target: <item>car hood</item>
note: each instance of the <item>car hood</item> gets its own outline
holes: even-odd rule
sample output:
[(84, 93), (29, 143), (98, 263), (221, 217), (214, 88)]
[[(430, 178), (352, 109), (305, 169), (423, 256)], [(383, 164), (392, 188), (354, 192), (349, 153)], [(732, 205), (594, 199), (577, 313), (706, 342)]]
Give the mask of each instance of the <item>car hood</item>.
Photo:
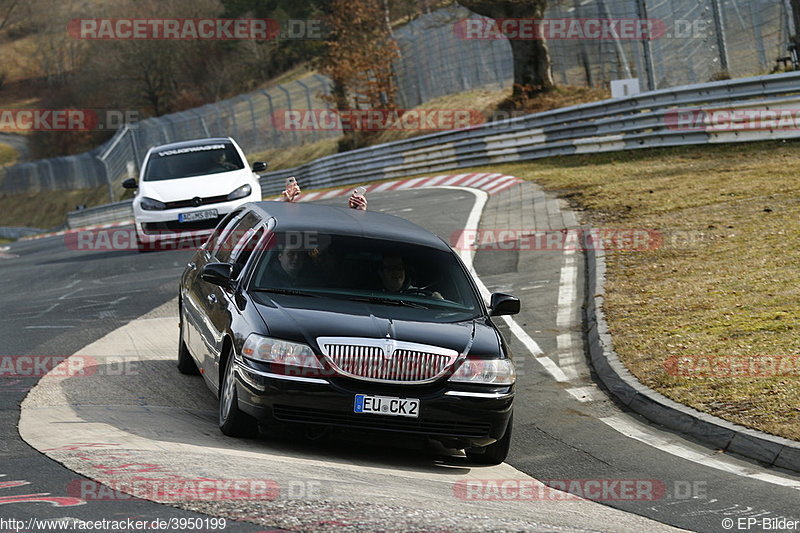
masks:
[(240, 170), (197, 176), (164, 180), (140, 182), (140, 195), (164, 202), (174, 201), (192, 198), (196, 196), (203, 197), (223, 196), (229, 194), (239, 187), (251, 182), (252, 172), (248, 167)]
[[(409, 310), (365, 302), (355, 302), (344, 300), (315, 299), (310, 309), (308, 297), (283, 295), (268, 295), (260, 294), (255, 306), (267, 327), (267, 334), (272, 337), (305, 343), (319, 350), (316, 339), (320, 337), (346, 337), (391, 338), (397, 340), (432, 345), (454, 350), (460, 354), (466, 352), (473, 356), (495, 358), (500, 354), (500, 339), (494, 327), (485, 319), (480, 318), (457, 322), (437, 322), (422, 320), (407, 316)], [(410, 310), (413, 314), (420, 310)]]

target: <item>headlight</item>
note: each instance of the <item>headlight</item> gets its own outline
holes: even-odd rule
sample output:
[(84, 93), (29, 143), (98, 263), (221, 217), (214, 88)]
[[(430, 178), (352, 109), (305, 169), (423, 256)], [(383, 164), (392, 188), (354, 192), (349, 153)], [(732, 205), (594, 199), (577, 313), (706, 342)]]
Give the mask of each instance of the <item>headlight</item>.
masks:
[(308, 345), (252, 334), (244, 342), (242, 350), (244, 356), (254, 360), (268, 363), (284, 365), (288, 367), (322, 369), (323, 367)]
[(496, 385), (510, 385), (514, 384), (516, 376), (515, 369), (513, 363), (510, 359), (466, 359), (448, 380), (451, 382)]
[(166, 208), (166, 204), (157, 200), (151, 199), (153, 198), (143, 197), (140, 202), (140, 207), (144, 210), (162, 210)]
[(246, 197), (250, 195), (252, 190), (251, 186), (249, 184), (238, 188), (229, 194), (227, 197), (228, 200), (233, 200), (242, 198)]

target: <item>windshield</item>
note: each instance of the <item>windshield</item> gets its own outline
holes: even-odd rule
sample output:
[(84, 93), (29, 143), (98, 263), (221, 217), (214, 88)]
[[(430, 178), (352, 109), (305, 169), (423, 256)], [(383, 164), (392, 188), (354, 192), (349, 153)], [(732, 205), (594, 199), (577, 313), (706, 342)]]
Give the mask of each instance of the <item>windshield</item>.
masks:
[(144, 181), (156, 181), (227, 172), (244, 168), (244, 164), (233, 145), (229, 143), (217, 143), (205, 145), (155, 151), (150, 156), (144, 176)]
[(412, 244), (368, 238), (303, 232), (295, 234), (279, 233), (272, 240), (273, 245), (260, 258), (250, 285), (250, 290), (280, 293), (309, 293), (317, 296), (375, 303), (381, 305), (421, 309), (434, 309), (438, 312), (450, 311), (460, 319), (471, 318), (481, 313), (481, 306), (466, 272), (454, 253)]

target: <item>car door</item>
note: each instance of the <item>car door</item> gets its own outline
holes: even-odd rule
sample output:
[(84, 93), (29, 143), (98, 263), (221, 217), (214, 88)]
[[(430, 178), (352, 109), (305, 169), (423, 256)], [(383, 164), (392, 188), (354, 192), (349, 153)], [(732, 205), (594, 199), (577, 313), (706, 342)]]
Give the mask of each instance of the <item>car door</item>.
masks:
[[(232, 299), (233, 292), (232, 288), (224, 288), (201, 280), (198, 285), (202, 292), (201, 302), (204, 307), (204, 330), (203, 334), (204, 354), (202, 365), (207, 380), (215, 390), (218, 384), (219, 371), (218, 367), (223, 345), (224, 334), (229, 331), (232, 319), (232, 313), (239, 313)], [(210, 261), (217, 262), (235, 264), (236, 258), (234, 251), (238, 254), (244, 249), (244, 245), (252, 238), (262, 220), (258, 214), (252, 211), (247, 211), (221, 239)]]
[(241, 209), (233, 212), (221, 222), (206, 242), (197, 252), (188, 265), (184, 277), (182, 297), (183, 316), (186, 321), (184, 332), (186, 344), (202, 368), (205, 360), (208, 355), (208, 340), (212, 334), (207, 313), (208, 283), (200, 279), (200, 273), (205, 265), (214, 261), (215, 254), (221, 243), (239, 222), (244, 213)]

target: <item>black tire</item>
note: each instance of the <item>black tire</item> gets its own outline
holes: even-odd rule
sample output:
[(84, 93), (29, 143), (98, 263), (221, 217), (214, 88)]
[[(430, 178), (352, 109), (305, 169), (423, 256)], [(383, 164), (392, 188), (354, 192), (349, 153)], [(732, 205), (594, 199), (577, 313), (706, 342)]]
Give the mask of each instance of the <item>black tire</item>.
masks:
[(147, 243), (142, 242), (137, 233), (136, 240), (137, 252), (142, 253), (147, 252), (151, 250), (150, 245)]
[(181, 320), (178, 348), (178, 361), (177, 366), (180, 373), (187, 375), (199, 375), (199, 371), (196, 364), (188, 350), (183, 338), (183, 325)]
[(491, 445), (481, 448), (474, 448), (466, 449), (465, 452), (468, 460), (473, 463), (483, 465), (497, 465), (503, 463), (507, 457), (509, 451), (512, 433), (513, 421), (513, 413), (510, 418), (504, 434), (502, 438)]
[(219, 428), (226, 435), (234, 437), (252, 437), (258, 434), (258, 425), (256, 420), (239, 409), (238, 404), (238, 397), (234, 372), (234, 355), (230, 353), (226, 360), (219, 393)]

